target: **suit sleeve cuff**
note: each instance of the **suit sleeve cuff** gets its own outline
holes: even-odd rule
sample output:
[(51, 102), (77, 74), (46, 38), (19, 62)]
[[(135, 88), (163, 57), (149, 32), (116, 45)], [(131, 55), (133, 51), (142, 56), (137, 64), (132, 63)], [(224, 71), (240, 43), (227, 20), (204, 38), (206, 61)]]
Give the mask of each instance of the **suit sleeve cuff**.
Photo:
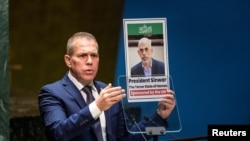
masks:
[(96, 119), (99, 117), (102, 111), (98, 108), (95, 102), (92, 102), (89, 106), (90, 111), (93, 118)]

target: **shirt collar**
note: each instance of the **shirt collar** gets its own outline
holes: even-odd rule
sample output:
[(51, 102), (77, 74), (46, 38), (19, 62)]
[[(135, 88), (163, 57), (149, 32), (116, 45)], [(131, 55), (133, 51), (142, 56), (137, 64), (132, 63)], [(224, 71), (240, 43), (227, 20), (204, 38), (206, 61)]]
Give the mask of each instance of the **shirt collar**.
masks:
[[(77, 88), (78, 90), (82, 90), (82, 88), (86, 85), (81, 83), (71, 74), (70, 70), (68, 73), (69, 80), (70, 79)], [(92, 89), (96, 90), (95, 89), (95, 87), (93, 87), (93, 81), (88, 85), (92, 87)]]

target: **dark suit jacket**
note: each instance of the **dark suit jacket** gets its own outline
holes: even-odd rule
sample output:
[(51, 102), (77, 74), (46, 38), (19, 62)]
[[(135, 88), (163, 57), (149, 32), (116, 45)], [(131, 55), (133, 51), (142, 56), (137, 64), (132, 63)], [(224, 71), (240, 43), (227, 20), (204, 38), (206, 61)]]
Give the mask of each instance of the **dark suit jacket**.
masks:
[[(96, 131), (92, 127), (96, 121), (92, 118), (88, 105), (85, 102), (80, 92), (68, 77), (66, 74), (62, 79), (58, 81), (51, 84), (46, 85), (42, 87), (38, 97), (40, 114), (41, 114), (42, 122), (45, 127), (46, 132), (48, 140), (69, 141), (97, 141), (95, 134)], [(145, 141), (140, 134), (129, 134), (126, 128), (124, 116), (123, 109), (121, 102), (119, 102), (111, 107), (109, 110), (105, 111), (107, 141), (123, 141), (127, 140), (132, 141), (134, 140), (139, 141)], [(99, 81), (94, 81), (94, 85), (100, 93), (100, 89), (106, 87), (107, 84)], [(161, 119), (155, 112), (152, 116), (152, 119), (156, 120), (159, 124), (166, 125), (166, 121)], [(139, 125), (142, 130), (145, 126), (151, 124), (144, 120)], [(133, 129), (134, 130), (138, 130), (138, 127)], [(150, 138), (150, 135), (145, 137)]]
[[(166, 75), (165, 74), (165, 66), (163, 62), (156, 60), (152, 58), (152, 76)], [(142, 62), (139, 62), (139, 63), (132, 67), (131, 70), (131, 76), (145, 76), (144, 74), (144, 70), (142, 66)]]

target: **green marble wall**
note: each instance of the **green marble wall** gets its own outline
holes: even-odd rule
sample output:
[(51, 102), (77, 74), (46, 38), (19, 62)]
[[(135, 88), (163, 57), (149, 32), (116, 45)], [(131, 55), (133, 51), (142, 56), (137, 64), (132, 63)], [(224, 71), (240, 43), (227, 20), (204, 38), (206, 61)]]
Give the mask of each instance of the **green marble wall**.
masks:
[(8, 141), (9, 139), (9, 88), (8, 61), (8, 15), (8, 0), (0, 0), (0, 141)]

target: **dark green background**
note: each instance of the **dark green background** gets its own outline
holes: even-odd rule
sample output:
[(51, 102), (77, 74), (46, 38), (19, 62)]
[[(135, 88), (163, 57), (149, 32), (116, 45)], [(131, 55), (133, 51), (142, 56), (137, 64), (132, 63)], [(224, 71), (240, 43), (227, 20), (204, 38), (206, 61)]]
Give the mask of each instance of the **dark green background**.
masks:
[(69, 0), (65, 1), (45, 0), (0, 0), (0, 59), (0, 86), (1, 90), (0, 97), (0, 141), (11, 140), (24, 141), (33, 140), (45, 140), (43, 134), (43, 129), (40, 124), (39, 114), (37, 102), (37, 95), (42, 85), (61, 79), (67, 70), (63, 57), (66, 51), (66, 44), (69, 37), (76, 32), (83, 31), (89, 32), (95, 35), (100, 47), (100, 65), (97, 79), (107, 82), (113, 83), (114, 79), (117, 49), (118, 49), (120, 27), (122, 23), (122, 14), (123, 0), (117, 0), (102, 1), (94, 0)]
[(17, 0), (19, 1), (9, 0), (9, 23), (10, 33), (9, 31), (10, 47), (9, 61), (10, 67), (10, 97), (11, 101), (10, 105), (10, 116), (15, 117), (34, 116), (38, 115), (37, 99), (37, 95), (41, 86), (61, 78), (66, 73), (67, 69), (64, 63), (63, 57), (65, 53), (67, 40), (73, 33), (81, 31), (86, 31), (95, 35), (100, 47), (100, 67), (97, 79), (101, 79), (105, 82), (113, 82), (114, 77), (116, 54), (118, 48), (119, 30), (122, 22), (121, 18), (122, 12), (122, 1), (118, 0), (101, 1), (93, 0), (69, 0), (65, 1), (45, 0)]

